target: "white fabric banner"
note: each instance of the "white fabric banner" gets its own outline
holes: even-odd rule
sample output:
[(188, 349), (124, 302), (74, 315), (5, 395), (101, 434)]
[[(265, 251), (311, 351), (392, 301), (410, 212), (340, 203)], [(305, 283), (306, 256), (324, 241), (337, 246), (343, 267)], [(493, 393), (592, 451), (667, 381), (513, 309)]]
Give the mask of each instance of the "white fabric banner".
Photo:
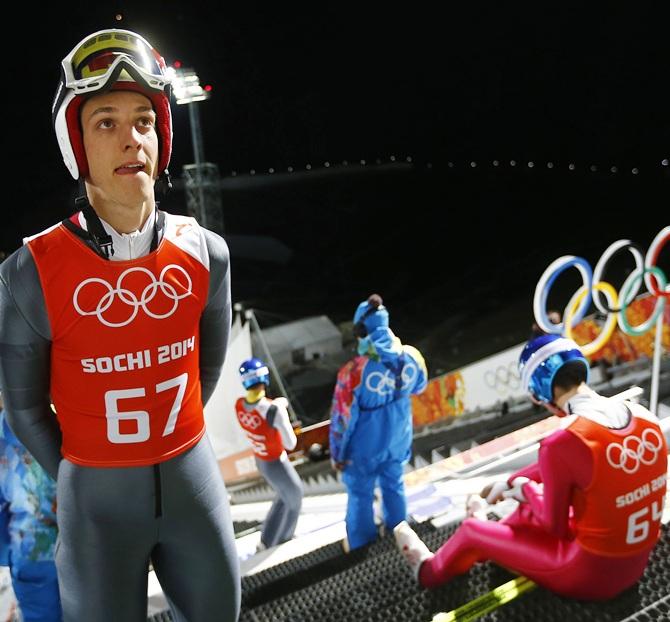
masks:
[(246, 393), (241, 383), (238, 370), (240, 363), (252, 356), (249, 321), (242, 325), (239, 314), (235, 314), (235, 319), (233, 323), (226, 358), (222, 372), (214, 392), (204, 410), (206, 426), (217, 460), (250, 448), (249, 441), (239, 425), (236, 416), (234, 407), (236, 399)]
[(522, 389), (517, 365), (520, 354), (526, 343), (522, 343), (465, 367), (460, 370), (465, 388), (464, 401), (465, 412), (492, 406), (498, 402), (511, 398), (528, 397)]

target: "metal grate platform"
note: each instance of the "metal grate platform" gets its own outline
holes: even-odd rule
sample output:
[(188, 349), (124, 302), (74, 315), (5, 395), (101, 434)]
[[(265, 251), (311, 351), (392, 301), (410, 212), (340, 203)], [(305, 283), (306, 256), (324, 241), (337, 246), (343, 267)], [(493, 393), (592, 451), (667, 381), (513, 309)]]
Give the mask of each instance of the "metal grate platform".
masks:
[[(452, 610), (482, 595), (511, 579), (514, 575), (491, 563), (478, 564), (466, 575), (456, 578), (437, 590), (424, 590), (419, 588), (395, 547), (390, 535), (375, 543), (346, 555), (339, 552), (339, 543), (332, 544), (244, 579), (241, 622), (349, 622), (360, 621), (429, 622), (435, 614)], [(664, 526), (662, 539), (655, 549), (646, 572), (638, 583), (615, 599), (605, 602), (584, 602), (563, 598), (539, 587), (479, 619), (486, 622), (531, 622), (556, 620), (614, 622), (670, 620), (670, 530)], [(415, 527), (430, 549), (434, 550), (455, 530), (454, 526), (438, 529), (426, 523)]]

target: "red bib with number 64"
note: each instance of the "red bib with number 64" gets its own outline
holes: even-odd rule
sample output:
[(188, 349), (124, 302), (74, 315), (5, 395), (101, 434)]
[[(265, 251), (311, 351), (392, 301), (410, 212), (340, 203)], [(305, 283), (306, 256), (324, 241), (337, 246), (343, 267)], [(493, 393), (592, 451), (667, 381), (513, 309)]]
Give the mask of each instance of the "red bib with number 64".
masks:
[(207, 300), (209, 281), (209, 260), (204, 234), (193, 218), (167, 215), (163, 239), (155, 251), (139, 259), (128, 261), (107, 261), (98, 256), (75, 235), (61, 224), (42, 233), (27, 242), (36, 263), (44, 295), (52, 333), (51, 368), (51, 396), (63, 436), (62, 455), (80, 465), (107, 467), (149, 465), (169, 459), (192, 447), (205, 433), (199, 374), (199, 320)]
[(633, 415), (630, 424), (623, 430), (610, 429), (581, 417), (577, 418), (567, 429), (581, 439), (591, 451), (593, 466), (592, 484), (584, 491), (576, 489), (573, 499), (577, 540), (582, 547), (596, 554), (615, 557), (626, 556), (648, 549), (658, 540), (666, 490), (667, 458), (668, 451), (664, 435), (655, 418), (645, 409), (630, 403), (629, 408)]

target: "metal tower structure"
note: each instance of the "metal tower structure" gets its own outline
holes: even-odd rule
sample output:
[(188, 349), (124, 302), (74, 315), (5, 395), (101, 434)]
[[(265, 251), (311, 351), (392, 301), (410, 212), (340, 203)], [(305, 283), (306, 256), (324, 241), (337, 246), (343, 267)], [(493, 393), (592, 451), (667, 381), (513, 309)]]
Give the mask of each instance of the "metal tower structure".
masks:
[(209, 98), (210, 93), (200, 85), (199, 77), (192, 68), (173, 68), (172, 86), (177, 105), (188, 105), (190, 126), (194, 157), (194, 164), (183, 165), (183, 174), (188, 214), (196, 218), (201, 225), (221, 235), (223, 234), (223, 217), (220, 184), (220, 177), (217, 165), (204, 160), (204, 151), (198, 103)]
[(193, 164), (183, 165), (182, 170), (187, 210), (188, 214), (195, 217), (202, 226), (223, 236), (223, 215), (220, 184), (220, 177), (217, 165), (208, 161)]

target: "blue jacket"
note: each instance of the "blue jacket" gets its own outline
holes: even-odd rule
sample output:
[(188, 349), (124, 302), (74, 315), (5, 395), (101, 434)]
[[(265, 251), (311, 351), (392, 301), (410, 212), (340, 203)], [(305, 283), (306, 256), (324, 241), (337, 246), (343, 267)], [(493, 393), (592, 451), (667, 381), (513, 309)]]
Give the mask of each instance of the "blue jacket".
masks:
[(15, 436), (6, 421), (4, 410), (0, 409), (0, 529), (0, 565), (8, 565), (9, 548), (13, 550), (13, 562), (18, 563), (20, 559), (32, 561), (53, 561), (57, 533), (56, 520), (56, 483), (39, 465)]
[(427, 385), (427, 370), (423, 357), (415, 347), (401, 344), (388, 328), (380, 328), (370, 337), (374, 347), (368, 355), (358, 356), (347, 363), (339, 370), (331, 408), (329, 437), (331, 458), (334, 462), (347, 463), (377, 463), (390, 459), (407, 461), (410, 456), (413, 428), (410, 395), (421, 393)]

